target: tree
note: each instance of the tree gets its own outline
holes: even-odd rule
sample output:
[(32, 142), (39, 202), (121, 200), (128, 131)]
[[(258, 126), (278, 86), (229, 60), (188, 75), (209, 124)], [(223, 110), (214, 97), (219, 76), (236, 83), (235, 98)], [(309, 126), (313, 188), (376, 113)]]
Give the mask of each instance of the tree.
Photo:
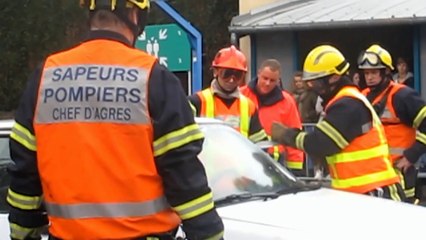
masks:
[(15, 109), (25, 84), (30, 73), (41, 60), (48, 54), (70, 46), (78, 42), (81, 38), (84, 28), (81, 27), (87, 19), (83, 11), (79, 8), (78, 1), (60, 0), (39, 0), (35, 1), (27, 0), (16, 0), (12, 1), (0, 1), (0, 8), (0, 51), (1, 55), (0, 62), (0, 110), (8, 111)]
[[(7, 111), (15, 109), (29, 75), (40, 62), (49, 54), (71, 46), (81, 41), (87, 29), (87, 12), (81, 9), (77, 0), (14, 0), (12, 1), (0, 1), (0, 52), (1, 56), (0, 61), (0, 110)], [(210, 64), (217, 50), (229, 44), (228, 26), (232, 17), (238, 13), (238, 0), (170, 0), (169, 3), (174, 7), (203, 34), (203, 63), (204, 85), (208, 85), (211, 79)], [(150, 24), (172, 22), (169, 17), (155, 9), (155, 3), (150, 15)]]
[(232, 17), (238, 15), (238, 8), (239, 0), (234, 0), (172, 0), (168, 2), (173, 6), (190, 22), (202, 33), (203, 39), (203, 83), (204, 87), (209, 85), (212, 77), (211, 71), (210, 69), (211, 63), (217, 51), (222, 48), (230, 45), (230, 35), (228, 29), (228, 27), (231, 21)]

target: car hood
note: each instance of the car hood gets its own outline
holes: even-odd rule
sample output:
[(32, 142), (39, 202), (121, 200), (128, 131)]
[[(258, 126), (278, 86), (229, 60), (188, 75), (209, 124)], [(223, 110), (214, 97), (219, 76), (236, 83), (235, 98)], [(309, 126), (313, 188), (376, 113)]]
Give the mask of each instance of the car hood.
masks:
[[(423, 224), (426, 214), (426, 208), (393, 201), (328, 189), (322, 189), (314, 191), (283, 195), (277, 199), (265, 201), (259, 200), (230, 205), (225, 207), (218, 207), (218, 211), (225, 224), (225, 239), (236, 240), (242, 239), (283, 240), (333, 240), (384, 239), (388, 240), (413, 239), (421, 239)], [(9, 234), (7, 214), (0, 214), (0, 239), (7, 239)]]
[(225, 224), (225, 239), (307, 239), (325, 239), (329, 240), (340, 239), (410, 239), (410, 237), (420, 236), (426, 214), (426, 208), (409, 204), (357, 194), (323, 188), (318, 190), (284, 195), (276, 199), (267, 201), (259, 200), (240, 203), (223, 207), (218, 207), (218, 211)]

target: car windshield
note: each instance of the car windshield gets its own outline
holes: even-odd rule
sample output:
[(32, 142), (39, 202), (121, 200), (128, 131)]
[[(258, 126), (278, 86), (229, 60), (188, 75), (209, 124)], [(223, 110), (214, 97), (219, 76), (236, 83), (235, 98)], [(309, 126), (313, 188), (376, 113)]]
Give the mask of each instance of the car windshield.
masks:
[[(202, 123), (200, 126), (205, 136), (203, 149), (199, 156), (206, 170), (209, 184), (212, 189), (215, 200), (221, 199), (228, 196), (251, 193), (255, 194), (268, 193), (290, 190), (298, 186), (295, 177), (273, 160), (260, 148), (242, 136), (236, 131), (230, 127), (219, 123)], [(0, 212), (4, 212), (8, 210), (8, 206), (6, 203), (6, 195), (10, 182), (10, 178), (7, 173), (7, 167), (12, 163), (9, 150), (9, 139), (8, 134), (0, 134)]]
[(7, 191), (10, 183), (10, 178), (7, 172), (7, 166), (12, 163), (10, 156), (9, 149), (9, 139), (8, 135), (4, 134), (5, 135), (0, 135), (0, 212), (5, 212), (9, 209), (7, 209), (6, 198)]
[(232, 128), (218, 123), (202, 123), (200, 126), (205, 136), (203, 149), (199, 156), (206, 170), (209, 184), (212, 189), (215, 200), (221, 199), (228, 196), (249, 193), (257, 194), (262, 193), (284, 191), (298, 186), (295, 177), (268, 156), (262, 149), (245, 138)]

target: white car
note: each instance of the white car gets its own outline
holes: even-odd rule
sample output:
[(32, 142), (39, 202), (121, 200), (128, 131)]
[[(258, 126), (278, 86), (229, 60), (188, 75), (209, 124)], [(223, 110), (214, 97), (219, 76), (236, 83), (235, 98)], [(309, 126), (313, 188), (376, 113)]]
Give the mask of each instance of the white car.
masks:
[[(399, 239), (422, 239), (423, 221), (426, 215), (426, 208), (372, 197), (324, 188), (317, 184), (306, 184), (298, 180), (283, 167), (275, 162), (257, 146), (246, 139), (230, 127), (219, 121), (207, 119), (196, 119), (205, 135), (204, 145), (200, 157), (206, 169), (209, 184), (212, 188), (217, 209), (225, 224), (225, 239), (241, 240), (258, 239), (318, 240), (365, 239), (384, 239), (388, 240)], [(0, 151), (3, 160), (2, 173), (6, 164), (10, 163), (8, 149), (8, 134), (12, 125), (11, 121), (0, 121), (1, 136)], [(9, 232), (6, 212), (0, 215), (0, 239), (8, 239)], [(1, 179), (2, 194), (6, 193), (8, 182)], [(2, 178), (6, 179), (8, 175), (1, 174)], [(0, 207), (4, 211), (4, 206)]]
[(10, 158), (9, 147), (9, 135), (11, 131), (13, 124), (13, 120), (0, 120), (0, 239), (9, 239), (9, 226), (7, 218), (8, 204), (7, 206), (6, 200), (7, 190), (10, 183), (10, 178), (7, 173), (7, 166), (12, 162)]

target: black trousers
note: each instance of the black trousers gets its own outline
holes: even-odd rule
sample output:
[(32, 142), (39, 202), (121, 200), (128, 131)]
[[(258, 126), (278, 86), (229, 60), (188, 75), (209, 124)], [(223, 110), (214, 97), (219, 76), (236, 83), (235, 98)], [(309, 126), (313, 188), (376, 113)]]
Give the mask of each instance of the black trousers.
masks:
[(417, 179), (418, 171), (414, 166), (410, 166), (405, 173), (401, 173), (402, 175), (401, 183), (403, 187), (406, 197), (406, 202), (411, 203), (415, 203), (417, 199), (415, 195), (415, 188)]
[(391, 185), (381, 187), (374, 190), (366, 193), (368, 195), (376, 197), (389, 199), (397, 201), (406, 202), (406, 199), (404, 191), (400, 183), (396, 183)]

